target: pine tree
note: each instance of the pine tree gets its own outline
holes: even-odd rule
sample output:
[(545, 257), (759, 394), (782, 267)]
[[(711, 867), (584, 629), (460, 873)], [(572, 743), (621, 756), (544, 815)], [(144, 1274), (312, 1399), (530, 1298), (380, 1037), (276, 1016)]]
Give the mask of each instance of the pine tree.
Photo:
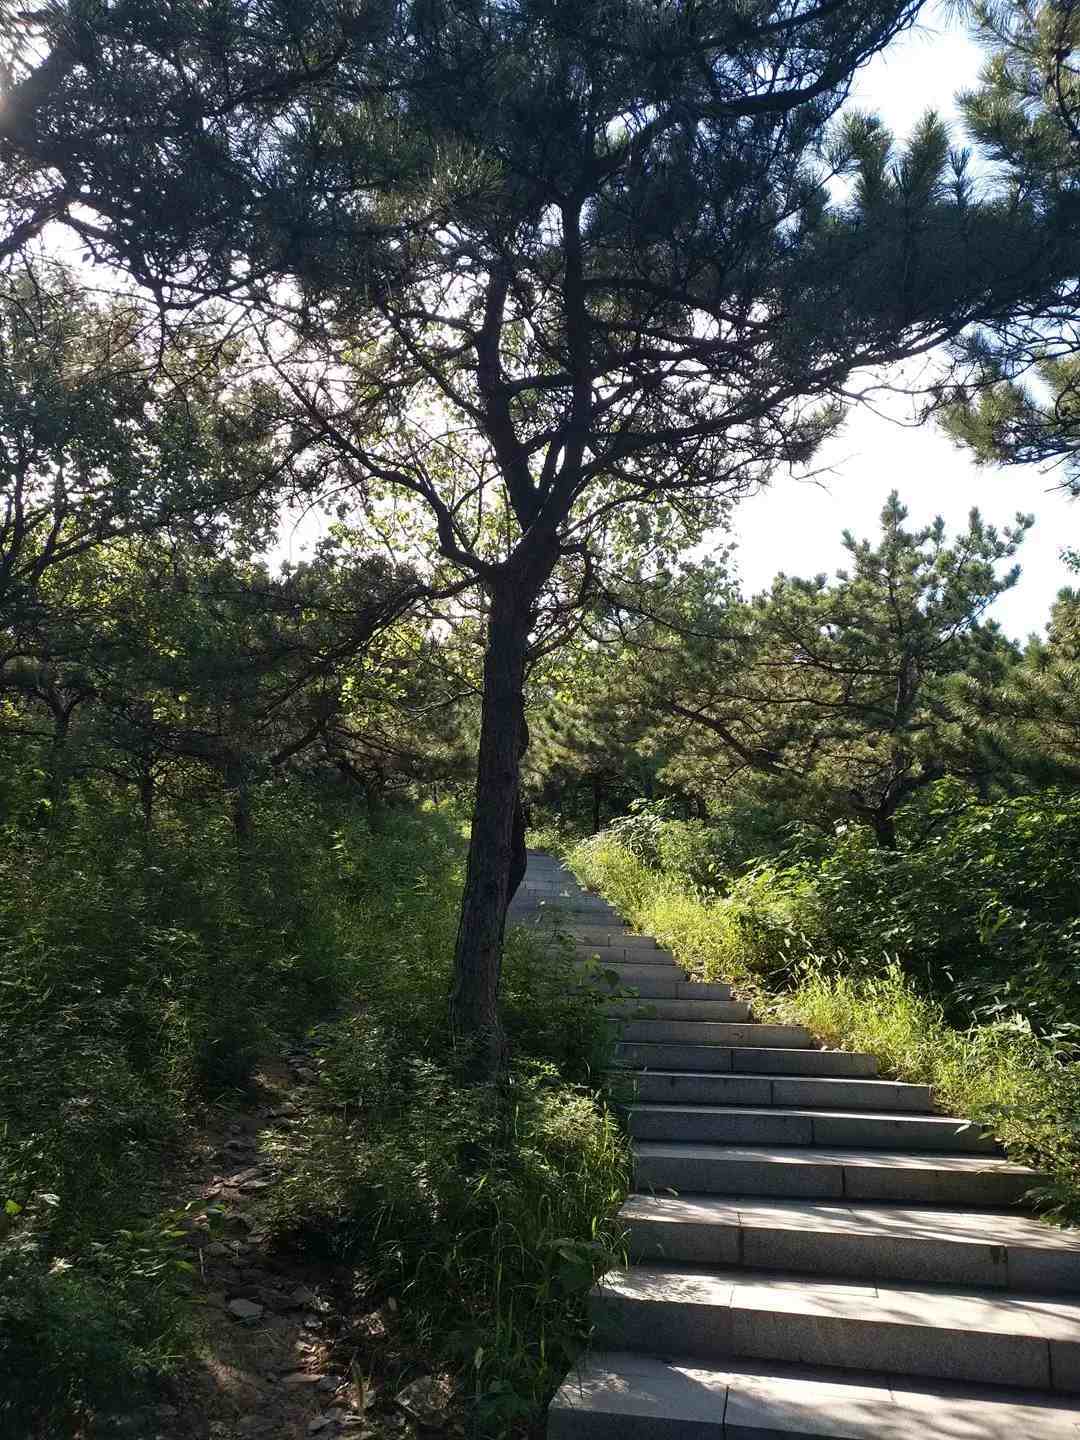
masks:
[(720, 796), (742, 775), (772, 777), (807, 819), (830, 824), (845, 818), (869, 826), (882, 847), (896, 845), (896, 813), (918, 793), (948, 774), (984, 788), (994, 777), (994, 763), (977, 727), (966, 726), (948, 696), (956, 675), (976, 676), (982, 685), (1000, 682), (1017, 656), (983, 611), (1018, 578), (1018, 567), (998, 575), (996, 566), (1014, 555), (1031, 520), (1024, 516), (1001, 537), (972, 511), (967, 532), (948, 544), (942, 520), (914, 531), (904, 527), (907, 513), (894, 492), (882, 511), (879, 543), (843, 537), (852, 562), (832, 579), (779, 576), (769, 591), (747, 604), (706, 604), (673, 632), (664, 664), (653, 661), (641, 700), (652, 712), (668, 715), (682, 750), (667, 770), (672, 778)]
[[(962, 110), (970, 132), (985, 153), (1004, 169), (1016, 193), (1066, 224), (1080, 226), (1080, 9), (1070, 0), (1010, 0), (1001, 4), (981, 0), (973, 7), (977, 38), (989, 51), (978, 88), (962, 97)], [(965, 378), (956, 390), (948, 390), (945, 427), (983, 463), (1049, 463), (1063, 471), (1063, 482), (1075, 491), (1080, 480), (1080, 296), (1074, 274), (1047, 296), (972, 334), (956, 350)]]
[[(978, 200), (933, 116), (901, 147), (865, 116), (831, 127), (856, 69), (916, 17), (919, 0), (726, 4), (715, 0), (373, 0), (297, 7), (288, 0), (225, 0), (212, 6), (67, 1), (47, 9), (0, 119), (0, 164), (8, 176), (8, 248), (56, 222), (74, 232), (92, 258), (129, 272), (169, 312), (214, 297), (260, 317), (267, 355), (297, 407), (297, 440), (320, 452), (328, 479), (379, 515), (407, 501), (429, 518), (432, 587), (476, 583), (485, 591), (488, 628), (473, 826), (451, 1004), (452, 1026), (479, 1075), (498, 1071), (504, 1050), (497, 1008), (501, 947), (520, 828), (519, 771), (527, 741), (522, 688), (554, 593), (563, 614), (589, 596), (601, 568), (649, 547), (695, 540), (737, 495), (781, 464), (804, 462), (840, 419), (836, 396), (851, 370), (924, 352), (989, 313), (997, 315), (1075, 269), (1075, 238), (1019, 195)], [(855, 176), (851, 199), (831, 193), (837, 171)]]

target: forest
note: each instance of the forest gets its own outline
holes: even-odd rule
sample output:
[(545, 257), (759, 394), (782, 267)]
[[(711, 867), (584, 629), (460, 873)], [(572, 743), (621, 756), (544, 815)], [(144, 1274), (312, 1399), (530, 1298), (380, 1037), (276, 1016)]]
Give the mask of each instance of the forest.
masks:
[[(972, 0), (959, 15), (985, 59), (952, 127), (931, 111), (905, 136), (849, 101), (856, 75), (920, 20), (921, 0), (209, 0), (0, 0), (0, 1438), (539, 1436), (548, 1401), (589, 1338), (587, 1290), (626, 1250), (618, 1220), (633, 1164), (611, 1063), (615, 1027), (567, 943), (549, 949), (510, 909), (530, 852), (553, 854), (701, 981), (735, 983), (760, 1017), (808, 1025), (829, 1047), (866, 1050), (1047, 1174), (1035, 1204), (1054, 1225), (1080, 1225), (1080, 545), (1059, 536), (1070, 585), (1025, 640), (1005, 632), (994, 605), (1018, 586), (1042, 489), (1080, 495), (1080, 15), (1074, 0)], [(894, 491), (871, 534), (843, 533), (844, 566), (745, 586), (732, 534), (740, 503), (807, 473), (845, 424), (870, 373), (909, 393), (923, 424), (1012, 488), (1013, 522), (917, 523)]]

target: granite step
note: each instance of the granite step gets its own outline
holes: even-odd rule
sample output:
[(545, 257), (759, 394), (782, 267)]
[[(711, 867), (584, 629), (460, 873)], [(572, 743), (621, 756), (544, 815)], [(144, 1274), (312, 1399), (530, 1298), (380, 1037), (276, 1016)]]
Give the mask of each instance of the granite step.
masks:
[[(694, 1000), (719, 1000), (730, 1001), (733, 997), (731, 987), (724, 984), (706, 984), (688, 980), (683, 972), (673, 965), (664, 967), (654, 965), (610, 964), (600, 960), (599, 968), (583, 969), (583, 973), (592, 984), (602, 988), (630, 988), (643, 997)], [(589, 964), (595, 968), (596, 961)]]
[(1080, 1292), (1080, 1232), (1063, 1231), (1022, 1213), (828, 1201), (780, 1201), (741, 1196), (727, 1200), (703, 1196), (630, 1195), (618, 1215), (627, 1228), (629, 1253), (635, 1261), (745, 1266), (847, 1278), (942, 1283), (1053, 1294)]
[(628, 931), (616, 920), (614, 924), (587, 924), (579, 922), (569, 923), (565, 926), (566, 932), (577, 946), (602, 951), (613, 948), (622, 948), (649, 955), (659, 952), (669, 958), (672, 952), (655, 938)]
[(708, 1269), (645, 1265), (609, 1272), (589, 1296), (596, 1345), (713, 1361), (731, 1357), (825, 1366), (1066, 1392), (1080, 1391), (1080, 1298), (1021, 1293), (997, 1294), (970, 1288), (844, 1281), (743, 1269)]
[[(637, 1100), (642, 1103), (738, 1106), (783, 1106), (846, 1110), (932, 1112), (932, 1097), (928, 1086), (877, 1079), (795, 1076), (747, 1073), (740, 1067), (739, 1071), (714, 1073), (650, 1070), (642, 1071), (631, 1078)], [(784, 1055), (801, 1052), (780, 1051)], [(741, 1050), (735, 1058), (741, 1060)]]
[(997, 1153), (999, 1148), (994, 1138), (966, 1120), (933, 1114), (803, 1109), (775, 1106), (637, 1104), (629, 1112), (629, 1132), (636, 1139), (754, 1145), (865, 1147), (871, 1149), (929, 1150), (946, 1153)]
[(639, 996), (611, 1001), (607, 1013), (631, 1020), (668, 1020), (747, 1025), (752, 1023), (750, 1008), (745, 1002), (694, 996), (690, 998), (674, 998)]
[(618, 1067), (649, 1072), (726, 1073), (737, 1069), (740, 1073), (831, 1078), (870, 1078), (877, 1074), (877, 1058), (865, 1053), (815, 1049), (774, 1048), (762, 1043), (733, 1047), (715, 1044), (624, 1041), (615, 1046), (614, 1062)]
[(798, 1365), (760, 1365), (728, 1359), (719, 1369), (688, 1359), (666, 1359), (623, 1351), (592, 1352), (573, 1369), (550, 1404), (548, 1440), (782, 1440), (974, 1440), (1080, 1440), (1080, 1403), (1070, 1397), (936, 1380), (898, 1380), (895, 1376)]
[(1046, 1177), (1024, 1166), (990, 1155), (942, 1154), (926, 1151), (895, 1152), (865, 1149), (637, 1141), (634, 1146), (635, 1188), (642, 1191), (815, 1199), (877, 1200), (986, 1209), (1013, 1205)]
[(702, 1020), (667, 1019), (635, 1019), (625, 1023), (621, 1032), (623, 1042), (674, 1043), (702, 1043), (733, 1047), (810, 1048), (812, 1041), (809, 1032), (803, 1027), (764, 1023), (729, 1024)]

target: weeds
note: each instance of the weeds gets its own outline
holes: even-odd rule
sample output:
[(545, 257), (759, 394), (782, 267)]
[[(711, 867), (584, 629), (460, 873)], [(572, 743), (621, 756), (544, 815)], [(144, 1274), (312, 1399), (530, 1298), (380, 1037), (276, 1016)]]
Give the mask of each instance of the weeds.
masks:
[(1080, 1068), (1068, 1048), (1053, 1048), (1015, 1011), (988, 1023), (957, 1026), (957, 1001), (947, 1007), (882, 950), (876, 966), (870, 957), (875, 935), (863, 934), (863, 954), (845, 968), (845, 957), (830, 944), (826, 954), (817, 953), (814, 946), (854, 922), (843, 910), (842, 876), (834, 872), (826, 908), (806, 869), (793, 873), (762, 865), (732, 884), (726, 897), (689, 895), (674, 879), (648, 866), (608, 835), (579, 844), (567, 857), (583, 883), (602, 891), (640, 928), (670, 944), (680, 962), (700, 978), (733, 981), (760, 1017), (802, 1023), (826, 1044), (874, 1053), (884, 1073), (902, 1080), (930, 1084), (941, 1107), (989, 1127), (1014, 1159), (1034, 1165), (1050, 1177), (1033, 1195), (1044, 1215), (1070, 1223), (1080, 1223)]
[[(351, 1260), (366, 1277), (368, 1300), (398, 1297), (400, 1322), (408, 1341), (460, 1377), (479, 1433), (497, 1434), (536, 1417), (587, 1336), (585, 1296), (595, 1277), (620, 1253), (621, 1230), (614, 1216), (628, 1188), (626, 1140), (595, 1091), (610, 1035), (598, 996), (578, 989), (568, 961), (541, 954), (524, 931), (510, 934), (504, 966), (504, 1008), (516, 1059), (501, 1088), (461, 1084), (450, 1062), (443, 1016), (455, 911), (432, 906), (427, 913), (445, 927), (436, 967), (423, 966), (423, 982), (410, 990), (371, 975), (365, 1011), (334, 1026), (322, 1049), (327, 1108), (285, 1139), (282, 1158), (292, 1177), (277, 1193), (277, 1230)], [(413, 962), (402, 955), (396, 974), (414, 974)]]

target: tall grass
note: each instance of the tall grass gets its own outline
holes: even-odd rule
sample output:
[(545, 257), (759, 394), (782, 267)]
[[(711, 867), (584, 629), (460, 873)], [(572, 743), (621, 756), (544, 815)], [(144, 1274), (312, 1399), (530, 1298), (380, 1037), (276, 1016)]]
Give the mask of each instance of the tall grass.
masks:
[(400, 1325), (430, 1367), (460, 1374), (480, 1430), (493, 1435), (534, 1419), (586, 1334), (584, 1293), (620, 1245), (614, 1216), (627, 1187), (627, 1144), (598, 1093), (610, 1030), (596, 996), (579, 988), (568, 957), (540, 955), (524, 932), (509, 936), (502, 1004), (515, 1059), (505, 1086), (462, 1084), (450, 1054), (445, 1014), (465, 852), (460, 818), (449, 812), (388, 811), (374, 833), (362, 812), (313, 787), (268, 788), (255, 807), (253, 838), (241, 853), (218, 811), (191, 801), (145, 836), (103, 793), (76, 792), (63, 834), (9, 830), (0, 846), (0, 1126), (0, 1434), (68, 1434), (108, 1407), (136, 1402), (145, 1383), (168, 1371), (185, 1345), (185, 1269), (166, 1215), (155, 1215), (154, 1186), (183, 1135), (209, 1101), (244, 1090), (256, 1056), (319, 1021), (324, 1042), (325, 1104), (312, 1107), (282, 1146), (277, 1231), (356, 1262), (372, 1300), (396, 1299)]
[(1047, 1217), (1080, 1224), (1080, 1065), (1039, 1040), (1020, 1019), (958, 1027), (954, 1016), (895, 962), (884, 957), (875, 968), (864, 962), (845, 972), (842, 957), (816, 954), (811, 926), (817, 902), (808, 881), (800, 891), (774, 882), (774, 872), (761, 867), (726, 896), (694, 896), (610, 836), (602, 836), (571, 849), (567, 859), (583, 883), (604, 893), (638, 928), (667, 942), (682, 964), (701, 979), (734, 981), (760, 1017), (804, 1024), (825, 1045), (868, 1051), (877, 1057), (883, 1074), (932, 1086), (938, 1106), (988, 1127), (1003, 1143), (1010, 1157), (1036, 1166), (1049, 1177), (1032, 1195)]
[(281, 1143), (291, 1179), (277, 1194), (277, 1231), (352, 1261), (364, 1276), (369, 1303), (396, 1296), (404, 1335), (432, 1368), (447, 1368), (461, 1377), (478, 1433), (500, 1434), (536, 1419), (587, 1335), (585, 1296), (593, 1280), (620, 1253), (621, 1229), (614, 1217), (628, 1186), (626, 1140), (596, 1091), (610, 1036), (597, 996), (580, 990), (568, 959), (540, 953), (525, 932), (511, 932), (504, 961), (503, 1005), (515, 1057), (501, 1087), (463, 1084), (451, 1060), (443, 1021), (456, 910), (431, 908), (444, 925), (443, 941), (420, 966), (401, 955), (393, 971), (369, 975), (363, 1011), (331, 1028), (323, 1050), (326, 1107)]
[(461, 833), (456, 816), (391, 811), (376, 835), (362, 811), (316, 789), (290, 784), (267, 791), (256, 806), (254, 839), (241, 856), (219, 811), (197, 801), (161, 815), (150, 838), (104, 792), (88, 787), (72, 795), (69, 823), (61, 833), (14, 827), (0, 837), (0, 1374), (0, 1433), (61, 1435), (104, 1407), (136, 1401), (147, 1382), (170, 1369), (185, 1343), (186, 1281), (168, 1216), (155, 1214), (158, 1179), (207, 1102), (243, 1091), (257, 1055), (294, 1037), (314, 1021), (361, 1000), (362, 978), (382, 970), (405, 988), (396, 937), (409, 934), (418, 970), (445, 944), (444, 931), (429, 925), (432, 893), (450, 903), (460, 884)]

